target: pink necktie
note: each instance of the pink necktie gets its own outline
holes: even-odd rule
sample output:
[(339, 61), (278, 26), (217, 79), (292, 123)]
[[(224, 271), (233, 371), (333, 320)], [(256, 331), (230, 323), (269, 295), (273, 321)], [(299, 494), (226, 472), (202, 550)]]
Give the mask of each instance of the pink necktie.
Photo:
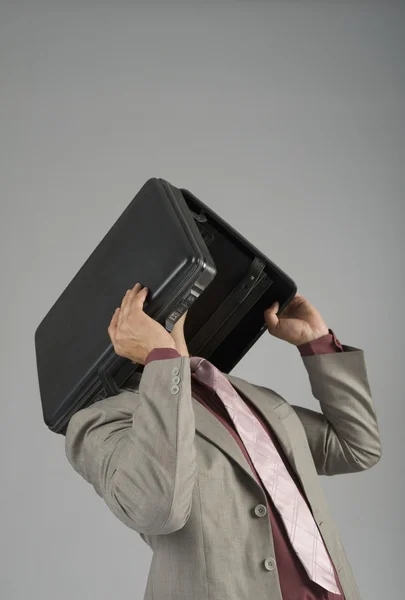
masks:
[(215, 391), (225, 406), (259, 475), (282, 518), (290, 540), (310, 579), (331, 592), (341, 595), (336, 583), (332, 564), (315, 521), (311, 512), (284, 464), (273, 442), (259, 421), (222, 372), (204, 358), (192, 356), (190, 360), (191, 370), (200, 381)]

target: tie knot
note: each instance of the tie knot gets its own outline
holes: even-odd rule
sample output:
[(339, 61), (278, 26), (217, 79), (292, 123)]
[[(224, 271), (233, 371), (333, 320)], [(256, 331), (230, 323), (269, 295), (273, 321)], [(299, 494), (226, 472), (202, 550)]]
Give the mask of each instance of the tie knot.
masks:
[(208, 362), (207, 360), (201, 357), (195, 356), (191, 356), (190, 359), (190, 364), (191, 370), (192, 372), (196, 372), (199, 367), (205, 363)]
[(224, 374), (214, 365), (208, 360), (204, 358), (192, 356), (190, 360), (191, 371), (198, 380), (209, 386), (213, 390), (217, 392), (218, 386), (228, 386), (230, 385)]

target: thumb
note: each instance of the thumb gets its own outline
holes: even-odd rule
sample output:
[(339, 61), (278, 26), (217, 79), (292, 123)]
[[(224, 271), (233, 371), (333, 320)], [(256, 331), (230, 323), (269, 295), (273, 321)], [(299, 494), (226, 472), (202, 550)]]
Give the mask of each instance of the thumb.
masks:
[(144, 304), (147, 296), (149, 292), (149, 290), (146, 286), (139, 291), (136, 295), (135, 301), (137, 306), (143, 309)]
[(268, 324), (269, 328), (273, 329), (278, 325), (279, 321), (279, 319), (277, 315), (277, 312), (279, 308), (279, 302), (277, 301), (271, 305), (268, 309), (266, 309), (264, 314), (265, 316), (266, 323)]

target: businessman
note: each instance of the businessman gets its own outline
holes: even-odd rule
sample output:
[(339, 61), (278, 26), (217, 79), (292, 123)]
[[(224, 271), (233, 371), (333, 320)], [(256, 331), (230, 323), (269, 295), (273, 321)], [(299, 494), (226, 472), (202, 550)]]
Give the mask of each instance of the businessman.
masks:
[(66, 455), (73, 468), (91, 484), (117, 518), (140, 535), (153, 551), (144, 600), (360, 600), (360, 594), (334, 520), (330, 513), (318, 476), (356, 473), (374, 466), (381, 457), (380, 436), (362, 349), (341, 344), (315, 308), (299, 293), (279, 315), (277, 302), (263, 313), (269, 334), (296, 346), (306, 369), (314, 398), (319, 401), (320, 412), (289, 403), (272, 389), (223, 373), (202, 357), (189, 356), (183, 330), (185, 314), (170, 333), (142, 310), (149, 290), (138, 283), (126, 293), (107, 329), (116, 353), (145, 366), (138, 383), (121, 389), (118, 395), (97, 401), (72, 416), (66, 434)]

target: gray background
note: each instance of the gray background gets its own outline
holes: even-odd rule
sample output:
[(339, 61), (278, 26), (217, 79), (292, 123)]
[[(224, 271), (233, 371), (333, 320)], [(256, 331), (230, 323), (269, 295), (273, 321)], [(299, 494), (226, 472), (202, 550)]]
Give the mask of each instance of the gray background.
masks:
[[(321, 479), (364, 600), (401, 597), (404, 551), (404, 433), (403, 307), (404, 205), (404, 5), (387, 2), (307, 2), (150, 4), (67, 2), (2, 3), (0, 11), (1, 139), (1, 366), (2, 398), (0, 412), (1, 489), (0, 500), (1, 527), (0, 596), (6, 600), (142, 598), (152, 553), (138, 535), (121, 524), (89, 485), (76, 474), (65, 459), (63, 438), (48, 431), (42, 420), (33, 338), (36, 326), (144, 182), (155, 175), (192, 190), (294, 278), (301, 293), (318, 309), (342, 342), (364, 349), (382, 439), (383, 459), (368, 472)], [(265, 333), (232, 373), (276, 390), (290, 402), (318, 409), (320, 404), (312, 397), (306, 372), (296, 348)]]

